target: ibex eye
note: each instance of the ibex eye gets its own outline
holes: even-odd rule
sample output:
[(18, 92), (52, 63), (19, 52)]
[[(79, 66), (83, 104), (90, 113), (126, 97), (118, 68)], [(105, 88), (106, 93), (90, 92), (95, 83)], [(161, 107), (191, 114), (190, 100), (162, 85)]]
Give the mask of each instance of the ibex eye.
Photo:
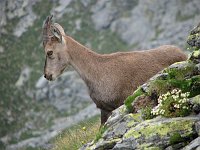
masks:
[(49, 56), (51, 56), (53, 53), (53, 51), (48, 51), (47, 54)]

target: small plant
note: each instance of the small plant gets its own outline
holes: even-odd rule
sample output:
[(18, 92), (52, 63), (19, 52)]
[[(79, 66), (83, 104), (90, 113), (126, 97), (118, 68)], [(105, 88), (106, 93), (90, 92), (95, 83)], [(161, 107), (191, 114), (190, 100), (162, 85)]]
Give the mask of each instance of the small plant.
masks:
[(140, 87), (135, 91), (134, 91), (133, 95), (127, 97), (127, 99), (125, 101), (125, 105), (129, 112), (132, 112), (133, 107), (132, 106), (132, 102), (138, 97), (144, 94), (144, 93), (141, 87)]
[(184, 140), (181, 136), (180, 133), (176, 132), (172, 135), (171, 136), (169, 140), (169, 143), (172, 145), (185, 141)]
[(167, 92), (167, 93), (160, 96), (159, 95), (158, 101), (158, 105), (152, 109), (151, 113), (155, 116), (162, 115), (160, 116), (169, 117), (174, 117), (187, 116), (191, 112), (191, 108), (188, 97), (189, 96), (189, 92), (183, 93), (182, 92), (180, 89), (174, 89), (170, 92)]
[(146, 120), (154, 118), (154, 115), (152, 113), (152, 108), (148, 106), (147, 106), (141, 110), (142, 118), (142, 119)]
[(94, 142), (96, 142), (101, 138), (102, 138), (103, 133), (107, 130), (107, 127), (106, 126), (102, 126), (99, 130), (99, 131), (96, 135)]

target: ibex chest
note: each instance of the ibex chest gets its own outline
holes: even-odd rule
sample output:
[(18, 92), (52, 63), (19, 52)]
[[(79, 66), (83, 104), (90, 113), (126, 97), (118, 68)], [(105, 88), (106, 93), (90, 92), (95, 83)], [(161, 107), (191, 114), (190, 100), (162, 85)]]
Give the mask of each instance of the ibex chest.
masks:
[(120, 85), (115, 84), (115, 82), (113, 82), (109, 84), (106, 83), (108, 82), (104, 82), (94, 83), (88, 82), (90, 83), (86, 83), (88, 87), (90, 96), (91, 98), (97, 106), (98, 108), (106, 110), (112, 110), (118, 107), (120, 103), (119, 101), (121, 98), (123, 94), (121, 93), (120, 92)]

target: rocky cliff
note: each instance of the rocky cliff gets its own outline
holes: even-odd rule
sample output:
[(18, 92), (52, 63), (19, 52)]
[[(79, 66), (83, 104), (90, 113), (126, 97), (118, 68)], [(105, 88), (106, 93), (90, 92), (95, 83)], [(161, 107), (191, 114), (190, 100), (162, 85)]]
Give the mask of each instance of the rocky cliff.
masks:
[(175, 149), (181, 149), (185, 150), (194, 149), (200, 149), (200, 24), (193, 29), (188, 37), (187, 44), (188, 42), (188, 47), (192, 52), (189, 56), (187, 61), (177, 63), (173, 64), (156, 75), (135, 91), (131, 96), (127, 98), (124, 105), (113, 111), (107, 122), (105, 124), (100, 130), (101, 136), (96, 137), (94, 141), (81, 148), (82, 149), (93, 150), (110, 149), (117, 150), (124, 149), (128, 150), (137, 149), (164, 149), (168, 150)]

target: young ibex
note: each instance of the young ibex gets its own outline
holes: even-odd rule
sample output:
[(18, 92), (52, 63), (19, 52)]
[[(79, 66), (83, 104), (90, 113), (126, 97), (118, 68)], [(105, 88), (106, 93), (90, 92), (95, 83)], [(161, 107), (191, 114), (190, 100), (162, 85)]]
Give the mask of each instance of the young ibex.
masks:
[(88, 48), (82, 45), (70, 37), (65, 34), (64, 29), (60, 25), (56, 23), (51, 23), (52, 16), (47, 18), (43, 27), (43, 44), (45, 51), (46, 58), (45, 62), (44, 71), (44, 77), (48, 80), (53, 80), (57, 78), (61, 74), (68, 65), (72, 65), (73, 68), (78, 72), (80, 76), (85, 82), (88, 87), (90, 96), (96, 105), (101, 111), (101, 124), (104, 124), (111, 112), (113, 110), (119, 107), (129, 95), (131, 95), (136, 88), (158, 72), (164, 68), (170, 65), (175, 62), (186, 60), (186, 55), (178, 48), (174, 46), (166, 45), (150, 50), (129, 52), (119, 52), (111, 54), (98, 54), (92, 51)]

